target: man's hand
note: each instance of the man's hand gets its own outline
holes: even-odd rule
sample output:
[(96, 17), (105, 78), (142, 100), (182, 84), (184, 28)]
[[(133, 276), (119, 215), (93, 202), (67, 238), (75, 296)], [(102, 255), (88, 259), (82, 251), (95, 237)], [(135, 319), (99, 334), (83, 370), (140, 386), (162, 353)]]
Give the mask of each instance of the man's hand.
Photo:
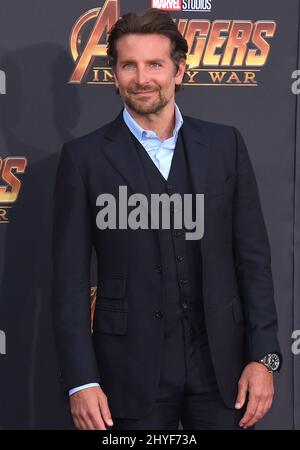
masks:
[(100, 387), (90, 387), (76, 392), (70, 396), (70, 404), (73, 420), (76, 427), (81, 430), (106, 430), (107, 424), (110, 428), (113, 424), (110, 411), (108, 405), (107, 397), (106, 396)]
[(273, 400), (274, 392), (273, 374), (268, 372), (268, 369), (263, 364), (256, 362), (250, 362), (245, 368), (240, 378), (238, 385), (238, 393), (235, 407), (238, 409), (242, 408), (246, 400), (247, 392), (249, 393), (248, 404), (244, 415), (239, 424), (241, 427), (246, 428), (252, 426), (266, 414), (270, 408)]

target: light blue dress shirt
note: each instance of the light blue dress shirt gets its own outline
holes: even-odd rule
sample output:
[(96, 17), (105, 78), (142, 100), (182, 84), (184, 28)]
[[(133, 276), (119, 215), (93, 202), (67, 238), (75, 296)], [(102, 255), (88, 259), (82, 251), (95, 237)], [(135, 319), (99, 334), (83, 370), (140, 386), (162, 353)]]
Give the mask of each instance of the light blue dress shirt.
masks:
[[(169, 173), (179, 131), (183, 123), (183, 119), (180, 111), (177, 105), (175, 103), (175, 125), (172, 137), (169, 138), (164, 141), (160, 140), (154, 131), (148, 130), (144, 130), (133, 118), (129, 113), (125, 107), (123, 111), (123, 118), (128, 128), (143, 146), (165, 179), (167, 180)], [(89, 383), (69, 390), (69, 396), (83, 389), (91, 387), (100, 386), (98, 383)]]
[(175, 103), (175, 125), (172, 137), (169, 138), (164, 141), (160, 140), (154, 131), (148, 130), (144, 130), (133, 118), (129, 113), (125, 107), (123, 111), (123, 117), (125, 122), (129, 129), (143, 146), (165, 179), (167, 180), (170, 170), (173, 155), (176, 144), (179, 131), (183, 123), (183, 118), (177, 105)]

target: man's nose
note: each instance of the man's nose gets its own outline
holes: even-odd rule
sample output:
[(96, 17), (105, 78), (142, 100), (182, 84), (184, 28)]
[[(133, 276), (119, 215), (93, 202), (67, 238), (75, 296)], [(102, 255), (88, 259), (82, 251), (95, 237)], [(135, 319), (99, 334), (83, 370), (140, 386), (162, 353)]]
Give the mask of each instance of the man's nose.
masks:
[(149, 76), (144, 68), (137, 68), (136, 72), (135, 77), (136, 84), (143, 86), (149, 82)]

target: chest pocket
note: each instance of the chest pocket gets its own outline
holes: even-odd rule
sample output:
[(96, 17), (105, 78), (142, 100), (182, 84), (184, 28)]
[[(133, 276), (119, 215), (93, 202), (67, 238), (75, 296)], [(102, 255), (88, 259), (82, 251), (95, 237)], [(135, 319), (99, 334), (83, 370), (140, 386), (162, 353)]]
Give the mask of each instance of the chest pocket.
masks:
[(208, 185), (205, 195), (205, 197), (210, 198), (232, 193), (234, 189), (235, 183), (235, 176), (233, 175), (228, 175), (226, 179), (221, 182), (213, 183), (210, 185)]

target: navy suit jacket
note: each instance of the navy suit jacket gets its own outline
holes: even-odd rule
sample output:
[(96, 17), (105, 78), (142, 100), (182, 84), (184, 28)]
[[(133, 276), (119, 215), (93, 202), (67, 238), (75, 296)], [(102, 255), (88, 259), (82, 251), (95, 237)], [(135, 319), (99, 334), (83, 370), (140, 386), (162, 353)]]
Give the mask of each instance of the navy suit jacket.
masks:
[[(154, 268), (162, 263), (156, 230), (98, 230), (96, 223), (97, 212), (96, 199), (100, 193), (110, 193), (118, 197), (119, 186), (127, 186), (129, 194), (142, 193), (150, 199), (150, 192), (128, 129), (120, 114), (114, 121), (97, 130), (64, 145), (58, 169), (55, 190), (55, 207), (53, 237), (53, 323), (59, 362), (62, 387), (64, 391), (91, 382), (99, 381), (107, 397), (113, 417), (139, 418), (151, 408), (157, 390), (163, 355), (163, 322), (154, 311), (163, 309), (161, 280)], [(204, 194), (204, 237), (194, 243), (201, 246), (204, 312), (211, 354), (221, 395), (227, 406), (234, 408), (238, 380), (247, 362), (260, 359), (269, 352), (280, 352), (277, 336), (277, 322), (271, 268), (270, 249), (255, 177), (244, 141), (237, 129), (184, 116), (182, 131), (194, 192)], [(92, 246), (97, 254), (98, 278), (98, 291), (94, 319), (94, 330), (92, 336), (90, 329), (90, 266)]]

